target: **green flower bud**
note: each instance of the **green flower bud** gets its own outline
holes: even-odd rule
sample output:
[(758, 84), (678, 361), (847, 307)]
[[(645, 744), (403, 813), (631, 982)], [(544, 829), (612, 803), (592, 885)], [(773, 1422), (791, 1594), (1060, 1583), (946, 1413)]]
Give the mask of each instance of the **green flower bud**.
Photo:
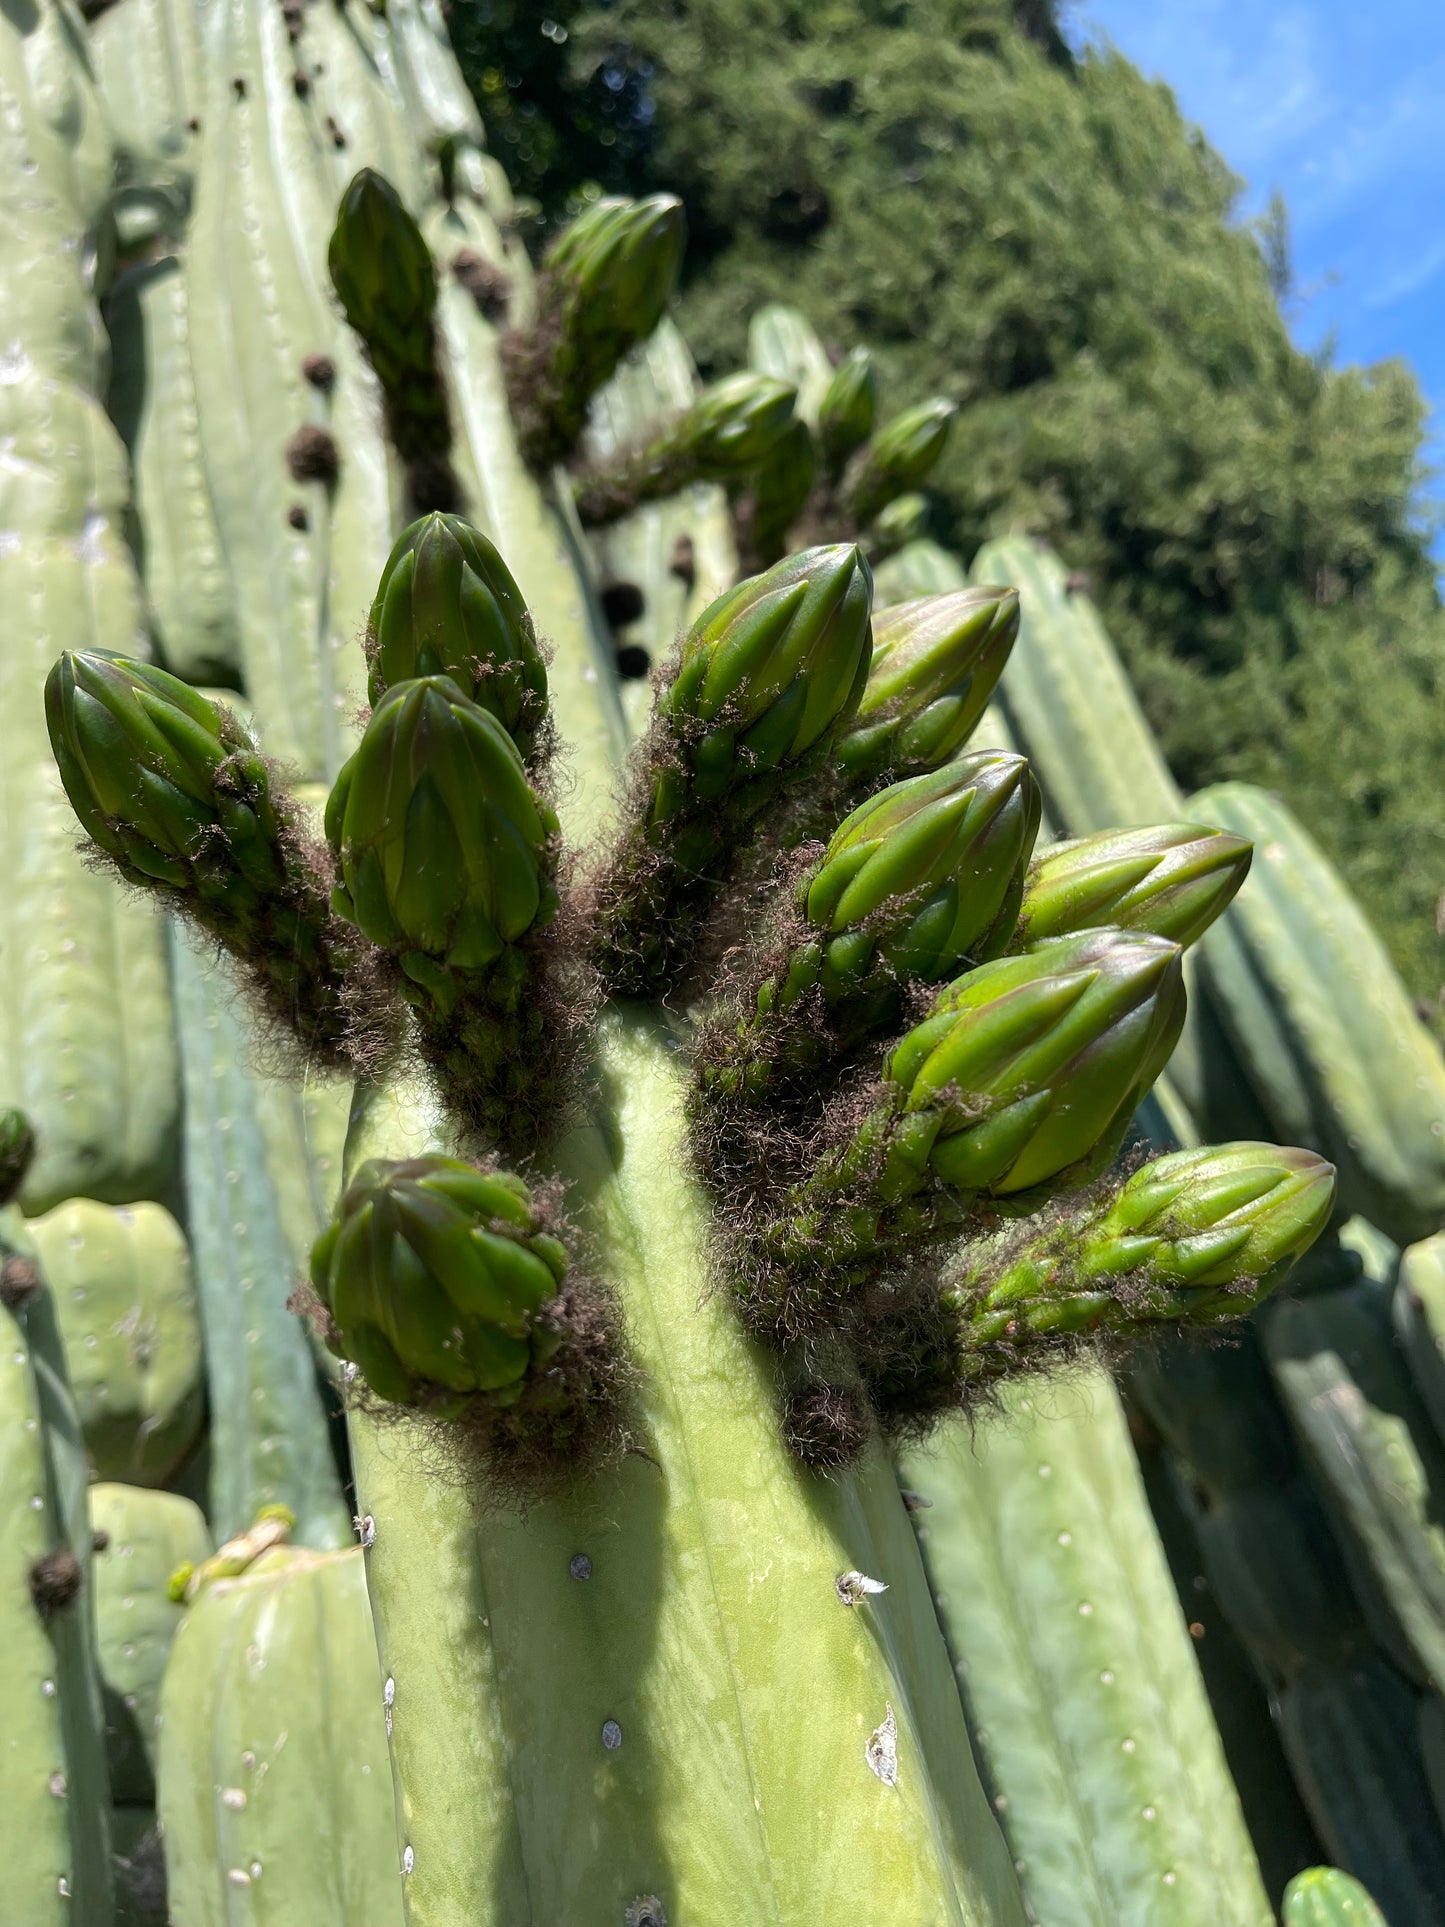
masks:
[(667, 195), (640, 201), (607, 198), (589, 207), (559, 236), (547, 256), (537, 286), (537, 319), (530, 331), (511, 331), (502, 345), (514, 421), (525, 458), (534, 469), (545, 469), (569, 456), (580, 437), (591, 397), (608, 381), (629, 349), (654, 331), (672, 296), (684, 246), (685, 226), (680, 202)]
[(865, 347), (855, 346), (835, 370), (818, 406), (818, 439), (824, 459), (831, 472), (839, 470), (850, 455), (872, 436), (876, 417), (878, 382), (871, 355)]
[(1113, 831), (1049, 846), (1035, 858), (1024, 893), (1019, 941), (1024, 946), (1089, 928), (1108, 926), (1153, 933), (1185, 946), (1192, 944), (1232, 901), (1249, 870), (1254, 846), (1243, 838), (1191, 824), (1171, 824)]
[(35, 1133), (26, 1115), (17, 1109), (0, 1110), (0, 1206), (9, 1204), (20, 1191), (34, 1158), (36, 1147)]
[(368, 622), (371, 651), (370, 698), (375, 705), (390, 686), (421, 677), (448, 676), (465, 695), (493, 714), (527, 756), (547, 713), (547, 675), (530, 616), (516, 582), (492, 542), (458, 516), (433, 513), (412, 524), (397, 541), (383, 570)]
[(406, 974), (445, 1010), (463, 980), (495, 965), (509, 946), (555, 917), (558, 899), (552, 877), (552, 846), (558, 830), (554, 812), (530, 787), (517, 749), (494, 715), (468, 700), (447, 676), (433, 676), (395, 685), (375, 709), (359, 748), (338, 776), (326, 810), (326, 833), (341, 875), (332, 899), (337, 910), (375, 942), (395, 954)]
[(436, 274), (430, 253), (419, 228), (392, 185), (378, 172), (366, 167), (356, 174), (342, 196), (328, 251), (328, 268), (350, 326), (370, 345), (379, 341), (405, 356), (405, 336), (416, 331), (429, 331), (437, 296)]
[(510, 1404), (556, 1349), (556, 1336), (536, 1315), (555, 1297), (568, 1267), (565, 1249), (546, 1229), (524, 1182), (506, 1172), (485, 1172), (457, 1159), (432, 1155), (404, 1162), (372, 1160), (362, 1166), (340, 1201), (336, 1220), (312, 1249), (311, 1283), (330, 1317), (329, 1346), (358, 1366), (376, 1396), (402, 1405), (424, 1404), (441, 1415), (454, 1415), (479, 1394), (496, 1404)]
[(885, 789), (854, 810), (835, 833), (822, 861), (800, 890), (805, 919), (819, 935), (794, 963), (788, 983), (795, 993), (804, 979), (819, 982), (830, 1005), (877, 980), (939, 982), (971, 957), (986, 956), (1013, 931), (1024, 872), (1040, 819), (1041, 801), (1026, 760), (1016, 755), (986, 753), (965, 757), (939, 770)]
[[(870, 652), (871, 572), (856, 546), (841, 544), (803, 551), (726, 592), (705, 609), (683, 641), (678, 672), (659, 700), (658, 715), (690, 742), (691, 796), (695, 803), (710, 804), (763, 774), (795, 764), (825, 742), (855, 708), (865, 680)], [(660, 779), (654, 799), (653, 822), (667, 820), (677, 801), (677, 778), (670, 772)]]
[(720, 480), (748, 472), (766, 459), (792, 422), (796, 395), (795, 387), (766, 375), (743, 370), (710, 386), (690, 405), (669, 438), (679, 455), (685, 455), (698, 478)]
[(901, 776), (933, 769), (948, 761), (963, 747), (983, 714), (1018, 634), (1018, 596), (1015, 589), (976, 587), (904, 603), (881, 611), (874, 621), (872, 658), (858, 710), (838, 744), (837, 758), (848, 775), (861, 779), (888, 773)]
[(584, 210), (560, 233), (547, 255), (543, 268), (557, 290), (579, 305), (578, 329), (591, 335), (596, 346), (617, 344), (611, 365), (599, 378), (605, 380), (627, 346), (650, 335), (670, 303), (685, 248), (686, 226), (681, 202), (671, 195), (656, 195), (637, 202), (619, 197), (602, 199)]
[(1176, 1151), (1135, 1171), (1110, 1201), (1051, 1227), (1009, 1252), (1002, 1264), (977, 1266), (949, 1287), (975, 1343), (1133, 1327), (1162, 1320), (1204, 1323), (1244, 1314), (1280, 1283), (1328, 1224), (1335, 1198), (1335, 1168), (1311, 1152), (1256, 1142)]
[(934, 467), (944, 451), (957, 405), (937, 397), (907, 410), (892, 420), (855, 455), (842, 481), (845, 500), (856, 523), (861, 527), (870, 523), (893, 498), (917, 485)]
[(930, 1174), (959, 1189), (1005, 1196), (1022, 1192), (1116, 1150), (1137, 1103), (1163, 1068), (1183, 1022), (1185, 1006), (1179, 946), (1152, 936), (1105, 931), (1043, 944), (1023, 956), (987, 963), (947, 987), (928, 1016), (895, 1047), (885, 1075), (898, 1111), (890, 1149), (888, 1184), (906, 1194)]
[(259, 893), (279, 887), (282, 875), (268, 771), (253, 742), (231, 713), (153, 665), (93, 651), (62, 654), (47, 678), (44, 702), (52, 747), (66, 793), (87, 835), (134, 881), (165, 885), (229, 904), (239, 915), (254, 906)]
[(893, 554), (910, 543), (919, 540), (926, 534), (930, 511), (929, 499), (924, 494), (912, 492), (899, 496), (883, 508), (870, 526), (866, 540), (871, 560), (879, 561)]

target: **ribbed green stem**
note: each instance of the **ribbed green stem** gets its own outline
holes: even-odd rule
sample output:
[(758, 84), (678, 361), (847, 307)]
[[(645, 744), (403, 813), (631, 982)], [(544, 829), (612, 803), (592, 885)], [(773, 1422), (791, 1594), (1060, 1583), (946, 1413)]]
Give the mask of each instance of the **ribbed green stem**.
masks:
[[(411, 1927), (472, 1927), (479, 1917), (519, 1927), (616, 1927), (635, 1903), (655, 1895), (667, 1921), (788, 1923), (839, 1916), (956, 1927), (1007, 1927), (1022, 1920), (1011, 1868), (980, 1792), (905, 1519), (877, 1448), (841, 1480), (815, 1480), (791, 1460), (777, 1428), (775, 1368), (738, 1333), (722, 1295), (709, 1287), (712, 1216), (686, 1161), (684, 1066), (662, 1022), (621, 1012), (603, 1022), (601, 1107), (559, 1152), (588, 1260), (619, 1289), (642, 1378), (632, 1453), (519, 1518), (480, 1510), (407, 1422), (351, 1414), (361, 1499), (376, 1534), (368, 1558), (384, 1670), (395, 1681), (392, 1740)], [(348, 1160), (423, 1150), (433, 1130), (423, 1112), (379, 1095), (353, 1133)], [(871, 1771), (865, 1750), (891, 1710), (898, 1740), (896, 1785)], [(891, 1589), (856, 1608), (841, 1604), (834, 1581), (853, 1570), (881, 1578)], [(807, 1720), (778, 1719), (778, 1693), (808, 1692)]]

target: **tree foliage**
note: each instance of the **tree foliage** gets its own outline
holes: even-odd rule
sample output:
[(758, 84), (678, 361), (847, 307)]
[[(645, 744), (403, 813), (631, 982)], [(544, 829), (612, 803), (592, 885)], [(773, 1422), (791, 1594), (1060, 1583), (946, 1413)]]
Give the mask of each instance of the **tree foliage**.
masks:
[(559, 9), (546, 36), (523, 8), (467, 6), (474, 71), (493, 74), (491, 125), (520, 186), (557, 210), (586, 178), (633, 191), (663, 184), (684, 195), (693, 232), (683, 325), (709, 373), (740, 362), (751, 310), (781, 294), (803, 306), (830, 344), (870, 343), (896, 401), (942, 392), (962, 405), (938, 488), (938, 535), (967, 554), (1000, 529), (1029, 529), (1088, 574), (1177, 774), (1187, 786), (1238, 775), (1278, 788), (1323, 838), (1381, 924), (1415, 990), (1434, 999), (1442, 977), (1437, 907), (1445, 887), (1445, 835), (1435, 773), (1445, 762), (1445, 629), (1420, 511), (1422, 397), (1405, 365), (1339, 369), (1292, 346), (1279, 300), (1288, 292), (1287, 228), (1279, 206), (1252, 228), (1234, 218), (1240, 184), (1162, 87), (1109, 50), (1071, 57), (1043, 0), (622, 0)]

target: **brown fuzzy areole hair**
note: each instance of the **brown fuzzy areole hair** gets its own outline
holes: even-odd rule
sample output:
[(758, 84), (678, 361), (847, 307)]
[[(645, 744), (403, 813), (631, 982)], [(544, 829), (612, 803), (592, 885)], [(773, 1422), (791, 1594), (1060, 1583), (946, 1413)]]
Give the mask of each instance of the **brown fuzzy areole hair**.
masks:
[(336, 484), (340, 473), (340, 456), (335, 438), (329, 430), (316, 424), (305, 424), (295, 431), (286, 445), (286, 461), (291, 478), (298, 482), (318, 482), (330, 489)]
[(0, 1304), (13, 1313), (22, 1311), (41, 1289), (41, 1278), (35, 1263), (28, 1257), (18, 1254), (10, 1254), (0, 1261)]
[(79, 1596), (83, 1583), (83, 1568), (75, 1553), (67, 1546), (59, 1546), (39, 1559), (29, 1568), (28, 1583), (33, 1605), (42, 1622), (47, 1624), (72, 1605)]

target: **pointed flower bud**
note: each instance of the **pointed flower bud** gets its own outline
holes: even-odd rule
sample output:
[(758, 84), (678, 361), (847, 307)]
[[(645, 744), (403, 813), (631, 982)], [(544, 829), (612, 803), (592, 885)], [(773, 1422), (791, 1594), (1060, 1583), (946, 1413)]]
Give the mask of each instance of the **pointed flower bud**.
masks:
[(928, 597), (882, 609), (874, 620), (872, 658), (858, 710), (839, 743), (837, 758), (848, 775), (864, 780), (881, 774), (910, 775), (938, 767), (959, 752), (981, 718), (1018, 635), (1019, 607), (1015, 589), (976, 587)]
[(815, 873), (803, 885), (803, 915), (819, 936), (795, 964), (789, 980), (814, 975), (831, 1005), (881, 975), (888, 981), (937, 982), (957, 971), (967, 958), (987, 956), (1013, 932), (1023, 875), (1040, 819), (1040, 796), (1025, 759), (1016, 755), (985, 753), (964, 757), (934, 772), (889, 787), (860, 806), (840, 825)]
[(153, 665), (92, 651), (62, 654), (46, 680), (46, 713), (52, 748), (66, 792), (87, 834), (133, 881), (166, 885), (229, 904), (240, 914), (253, 907), (259, 892), (279, 887), (282, 875), (269, 773), (253, 742), (229, 711)]
[(495, 965), (509, 946), (556, 916), (557, 896), (552, 876), (556, 816), (528, 783), (517, 748), (493, 715), (468, 700), (445, 675), (396, 684), (373, 713), (360, 746), (338, 777), (326, 811), (326, 832), (341, 874), (333, 899), (338, 911), (397, 958), (407, 975), (444, 1009), (452, 1005), (460, 981)]
[(340, 1066), (371, 1059), (384, 1044), (382, 1007), (364, 1019), (351, 992), (371, 976), (376, 959), (331, 915), (323, 872), (293, 799), (273, 787), (270, 772), (253, 741), (231, 712), (155, 666), (95, 652), (62, 655), (46, 682), (46, 711), (52, 747), (64, 787), (86, 833), (128, 882), (163, 893), (170, 905), (223, 944), (243, 966), (279, 1023), (295, 1032), (306, 1049)]
[(369, 344), (378, 338), (395, 347), (409, 331), (429, 329), (437, 298), (436, 275), (430, 252), (419, 228), (389, 181), (376, 171), (365, 167), (355, 175), (342, 197), (328, 251), (328, 268), (350, 326)]
[(676, 671), (658, 697), (649, 743), (653, 776), (646, 803), (596, 887), (594, 957), (614, 995), (660, 995), (677, 982), (691, 954), (706, 910), (728, 868), (735, 836), (791, 781), (820, 767), (859, 698), (870, 653), (871, 572), (857, 547), (845, 544), (807, 550), (734, 587), (707, 607), (682, 641)]
[(870, 559), (878, 562), (926, 535), (930, 510), (928, 497), (921, 493), (912, 492), (899, 496), (880, 511), (868, 530), (867, 543)]
[(892, 499), (917, 485), (934, 468), (945, 449), (957, 405), (938, 397), (902, 412), (856, 453), (843, 479), (843, 493), (849, 509), (859, 527), (869, 524)]
[(1108, 831), (1086, 838), (1054, 844), (1040, 852), (1031, 869), (1024, 894), (1019, 941), (1021, 947), (1088, 928), (1107, 926), (1152, 933), (1190, 946), (1230, 903), (1248, 874), (1254, 846), (1245, 839), (1190, 823)]
[(1134, 1328), (1160, 1321), (1212, 1322), (1246, 1313), (1281, 1282), (1329, 1223), (1335, 1196), (1335, 1168), (1311, 1152), (1259, 1143), (1238, 1143), (1173, 1152), (1138, 1169), (1110, 1200), (1060, 1221), (1010, 1249), (1000, 1261), (976, 1263), (948, 1286), (950, 1299), (962, 1313), (971, 1344), (1027, 1345), (1030, 1339)]
[(537, 320), (529, 331), (512, 331), (502, 344), (513, 415), (525, 458), (534, 469), (546, 469), (567, 457), (580, 437), (591, 397), (608, 381), (629, 349), (654, 331), (672, 297), (685, 243), (685, 223), (680, 201), (660, 194), (639, 202), (614, 197), (595, 202), (564, 229), (548, 253), (537, 286)]
[(1020, 957), (989, 962), (947, 987), (928, 1016), (894, 1049), (885, 1077), (900, 1114), (889, 1155), (890, 1179), (905, 1191), (930, 1174), (963, 1191), (986, 1191), (1002, 1196), (1021, 1192), (1115, 1151), (1135, 1107), (1167, 1061), (1183, 1021), (1185, 1002), (1178, 946), (1156, 937), (1105, 931), (1051, 942)]
[(525, 757), (532, 749), (547, 712), (547, 673), (525, 602), (507, 566), (490, 540), (458, 516), (434, 513), (414, 522), (399, 538), (383, 570), (369, 619), (370, 699), (376, 705), (390, 686), (421, 677), (448, 676), (464, 694), (498, 718)]
[[(698, 803), (709, 803), (759, 774), (800, 762), (852, 714), (862, 689), (870, 655), (871, 572), (856, 546), (841, 544), (805, 550), (726, 592), (704, 610), (683, 642), (677, 675), (659, 699), (659, 714), (673, 730), (693, 738), (691, 792)], [(664, 813), (672, 791), (664, 784), (660, 799)]]
[(675, 288), (686, 240), (686, 225), (681, 202), (671, 195), (654, 195), (638, 202), (621, 197), (603, 198), (583, 211), (559, 235), (544, 261), (544, 272), (579, 305), (578, 330), (591, 335), (594, 354), (604, 343), (618, 343), (611, 367), (628, 346), (648, 336), (660, 321)]
[(871, 355), (865, 347), (855, 346), (836, 368), (821, 398), (818, 415), (818, 438), (823, 457), (831, 473), (839, 471), (849, 456), (872, 436), (876, 415), (879, 383)]
[(745, 473), (766, 459), (792, 421), (797, 392), (791, 385), (766, 375), (743, 370), (710, 386), (687, 409), (673, 435), (680, 451), (690, 458), (700, 479), (718, 480)]
[(498, 1404), (513, 1403), (557, 1348), (557, 1333), (537, 1316), (555, 1298), (567, 1270), (566, 1250), (547, 1230), (524, 1182), (506, 1171), (485, 1172), (456, 1158), (429, 1156), (399, 1163), (373, 1159), (363, 1165), (341, 1199), (336, 1220), (314, 1247), (311, 1264), (312, 1285), (330, 1317), (330, 1348), (357, 1365), (377, 1397), (403, 1405), (423, 1404), (439, 1415), (454, 1416), (479, 1394)]

